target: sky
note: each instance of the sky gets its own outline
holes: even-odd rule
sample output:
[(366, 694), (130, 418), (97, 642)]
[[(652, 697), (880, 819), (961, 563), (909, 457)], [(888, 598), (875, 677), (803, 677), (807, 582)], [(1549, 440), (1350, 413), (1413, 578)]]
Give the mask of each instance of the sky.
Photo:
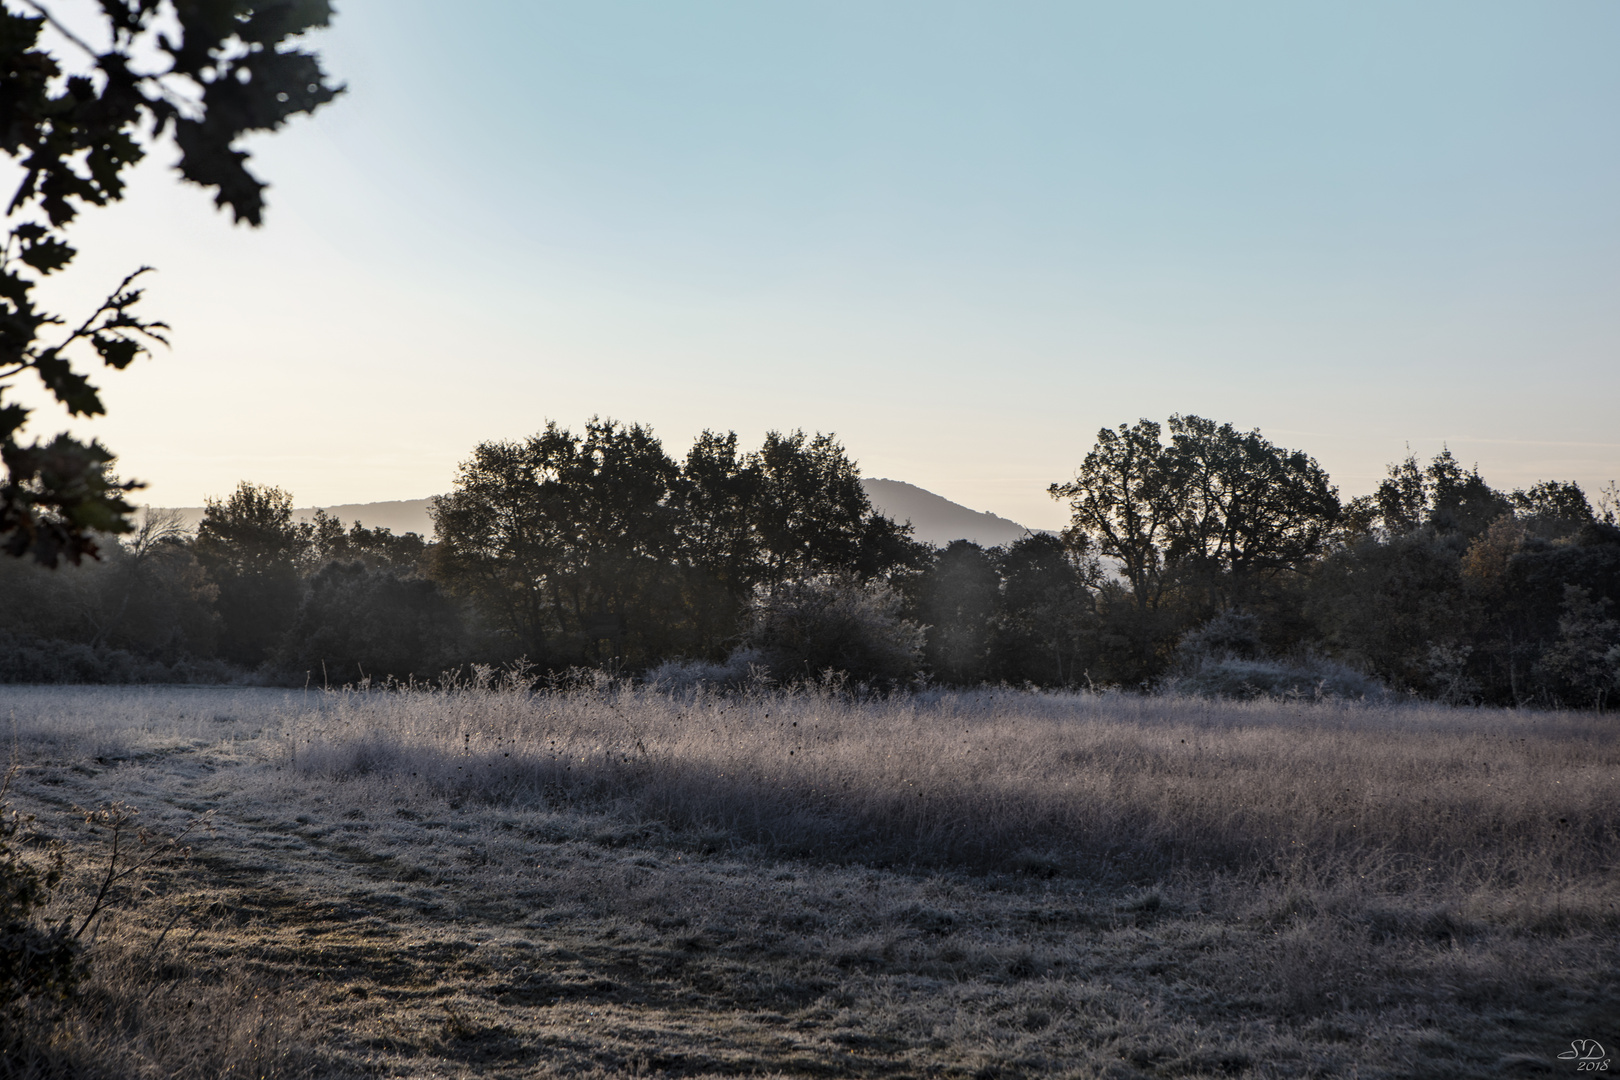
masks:
[[(749, 445), (771, 430), (835, 431), (865, 475), (899, 479), (1038, 528), (1061, 527), (1067, 512), (1045, 490), (1071, 477), (1101, 428), (1185, 412), (1228, 422), (1316, 456), (1347, 497), (1371, 491), (1392, 461), (1449, 448), (1499, 488), (1572, 478), (1592, 492), (1620, 475), (1620, 63), (1620, 4), (1592, 2), (1206, 3), (705, 2), (340, 0), (334, 27), (312, 39), (347, 92), (333, 106), (248, 145), (271, 188), (264, 229), (233, 228), (204, 191), (177, 182), (172, 148), (156, 149), (119, 206), (87, 213), (73, 233), (83, 253), (49, 295), (74, 311), (140, 264), (154, 265), (145, 310), (173, 324), (173, 347), (100, 380), (110, 415), (71, 429), (103, 439), (152, 505), (197, 505), (245, 480), (287, 488), (300, 506), (410, 499), (447, 491), (475, 445), (602, 416), (650, 425), (677, 458), (702, 429), (733, 430)], [(46, 435), (68, 424), (42, 408), (32, 430)]]

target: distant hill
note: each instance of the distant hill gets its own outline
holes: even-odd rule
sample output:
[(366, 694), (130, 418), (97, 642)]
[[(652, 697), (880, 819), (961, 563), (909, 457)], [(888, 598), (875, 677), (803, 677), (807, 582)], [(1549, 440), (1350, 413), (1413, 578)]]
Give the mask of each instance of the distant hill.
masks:
[[(348, 525), (358, 521), (370, 528), (387, 528), (397, 534), (416, 532), (428, 538), (432, 538), (433, 526), (426, 510), (431, 499), (421, 499), (361, 504), (345, 504), (320, 508)], [(203, 517), (204, 509), (200, 507), (170, 508), (180, 514), (187, 527), (194, 529)], [(299, 520), (310, 520), (317, 507), (294, 508), (294, 516)]]
[(873, 506), (885, 515), (899, 522), (911, 522), (915, 539), (937, 546), (944, 546), (957, 539), (966, 539), (985, 547), (1010, 544), (1030, 534), (1033, 530), (992, 513), (975, 511), (912, 484), (890, 479), (867, 478), (861, 481)]
[[(337, 505), (322, 508), (327, 514), (340, 519), (347, 524), (358, 521), (370, 529), (385, 528), (397, 534), (415, 532), (429, 539), (433, 536), (433, 524), (427, 512), (431, 499)], [(302, 521), (313, 516), (313, 507), (294, 510)]]
[[(916, 539), (941, 547), (957, 539), (967, 539), (986, 547), (1008, 544), (1032, 532), (1020, 524), (990, 513), (975, 511), (911, 484), (896, 480), (868, 478), (861, 482), (876, 510), (900, 522), (911, 522)], [(430, 498), (360, 504), (344, 504), (320, 508), (347, 524), (358, 521), (370, 528), (387, 528), (398, 534), (413, 531), (431, 539), (434, 528), (428, 514)], [(193, 529), (202, 518), (203, 507), (174, 508)], [(312, 517), (316, 508), (306, 507), (293, 511), (301, 521)]]

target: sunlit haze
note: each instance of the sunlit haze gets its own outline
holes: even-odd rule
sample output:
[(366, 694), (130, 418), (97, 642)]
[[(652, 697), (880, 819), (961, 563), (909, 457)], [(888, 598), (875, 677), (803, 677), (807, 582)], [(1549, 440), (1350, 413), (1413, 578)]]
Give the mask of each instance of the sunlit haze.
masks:
[[(414, 498), (446, 491), (474, 445), (603, 416), (650, 424), (677, 458), (701, 429), (835, 431), (868, 476), (893, 477), (1034, 527), (1058, 527), (1066, 515), (1044, 489), (1071, 476), (1101, 426), (1185, 412), (1231, 422), (1317, 456), (1346, 496), (1371, 491), (1389, 461), (1449, 448), (1499, 488), (1570, 478), (1592, 491), (1620, 474), (1620, 144), (1613, 132), (1620, 101), (1620, 6), (1611, 2), (1418, 4), (497, 3), (346, 0), (318, 47), (349, 90), (334, 106), (252, 146), (271, 193), (265, 229), (233, 228), (203, 191), (176, 183), (166, 148), (141, 168), (123, 205), (89, 213), (73, 233), (83, 254), (50, 295), (71, 314), (141, 263), (156, 266), (146, 309), (173, 324), (173, 349), (101, 379), (110, 415), (75, 430), (100, 436), (153, 505), (194, 506), (245, 479), (288, 488), (301, 506)], [(33, 432), (62, 428), (61, 412), (41, 407)]]

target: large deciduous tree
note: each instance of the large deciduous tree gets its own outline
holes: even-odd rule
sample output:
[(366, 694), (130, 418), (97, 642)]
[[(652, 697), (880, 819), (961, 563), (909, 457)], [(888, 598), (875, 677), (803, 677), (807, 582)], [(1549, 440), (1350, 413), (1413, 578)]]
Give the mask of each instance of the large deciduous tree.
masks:
[[(125, 174), (157, 141), (172, 140), (182, 179), (214, 190), (216, 204), (230, 209), (236, 222), (257, 226), (262, 220), (265, 184), (249, 171), (242, 137), (279, 128), (293, 115), (312, 112), (338, 93), (299, 36), (328, 24), (333, 11), (326, 0), (100, 0), (94, 45), (63, 24), (38, 0), (0, 4), (0, 148), (20, 165), (23, 177), (7, 208), (8, 231), (0, 257), (0, 396), (30, 370), (70, 416), (95, 416), (105, 411), (97, 389), (79, 368), (90, 355), (111, 369), (124, 369), (163, 337), (166, 325), (136, 313), (144, 267), (134, 269), (95, 310), (73, 324), (41, 308), (34, 292), (41, 278), (66, 268), (76, 254), (65, 233), (82, 208), (117, 202), (125, 195)], [(21, 433), (31, 411), (18, 403), (0, 401), (0, 458), (7, 474), (0, 488), (0, 549), (13, 556), (29, 555), (48, 566), (97, 554), (94, 534), (132, 531), (127, 492), (136, 486), (110, 477), (111, 451), (63, 434), (24, 445)], [(41, 43), (48, 24), (63, 44), (56, 52)]]
[(1064, 537), (1079, 554), (1094, 553), (1116, 561), (1140, 608), (1152, 607), (1159, 598), (1165, 543), (1184, 506), (1184, 492), (1174, 483), (1174, 474), (1157, 422), (1143, 419), (1133, 426), (1122, 424), (1117, 431), (1105, 428), (1099, 431), (1094, 448), (1087, 455), (1073, 481), (1049, 486), (1052, 498), (1069, 500), (1072, 518)]
[(1177, 416), (1170, 417), (1171, 447), (1166, 459), (1171, 475), (1168, 484), (1179, 491), (1180, 515), (1171, 523), (1167, 556), (1171, 562), (1240, 579), (1299, 567), (1320, 554), (1341, 508), (1337, 493), (1322, 467), (1304, 452), (1279, 449), (1256, 431), (1245, 432), (1197, 416)]
[(852, 567), (860, 561), (873, 511), (860, 479), (859, 469), (832, 435), (818, 433), (813, 438), (798, 430), (786, 435), (769, 431), (760, 450), (751, 455), (750, 466), (758, 477), (752, 525), (761, 549), (762, 577), (771, 587), (794, 578)]
[(1199, 417), (1176, 415), (1169, 420), (1170, 441), (1162, 442), (1160, 425), (1149, 420), (1102, 431), (1073, 481), (1049, 487), (1051, 496), (1069, 501), (1073, 518), (1064, 536), (1077, 551), (1116, 560), (1140, 610), (1157, 607), (1169, 586), (1192, 575), (1225, 582), (1240, 581), (1300, 566), (1322, 552), (1341, 507), (1324, 470), (1304, 452), (1279, 449), (1257, 431), (1246, 432)]

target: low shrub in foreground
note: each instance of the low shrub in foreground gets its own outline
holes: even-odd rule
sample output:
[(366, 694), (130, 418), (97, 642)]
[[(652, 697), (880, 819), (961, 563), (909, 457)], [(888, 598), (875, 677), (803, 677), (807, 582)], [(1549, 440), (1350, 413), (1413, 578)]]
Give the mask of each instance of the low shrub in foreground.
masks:
[(52, 1016), (74, 995), (80, 975), (77, 946), (65, 918), (53, 925), (42, 916), (64, 874), (63, 859), (59, 851), (42, 867), (24, 858), (21, 848), (26, 839), (28, 819), (0, 801), (0, 1049), (9, 1049), (17, 1026), (31, 1016)]
[(744, 636), (745, 645), (777, 682), (816, 680), (833, 671), (856, 683), (893, 684), (913, 678), (922, 666), (923, 629), (902, 617), (902, 599), (892, 588), (880, 582), (860, 582), (848, 577), (829, 575), (785, 583), (755, 599)]

